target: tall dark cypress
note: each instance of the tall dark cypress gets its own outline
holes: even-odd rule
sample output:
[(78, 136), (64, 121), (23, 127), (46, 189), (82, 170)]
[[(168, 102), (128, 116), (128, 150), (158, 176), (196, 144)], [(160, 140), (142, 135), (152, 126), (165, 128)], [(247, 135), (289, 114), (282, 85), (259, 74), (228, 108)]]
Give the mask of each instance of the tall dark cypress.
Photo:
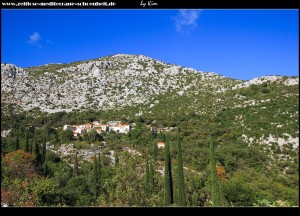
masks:
[(99, 179), (99, 175), (97, 174), (99, 174), (98, 169), (99, 168), (98, 165), (96, 154), (95, 154), (94, 158), (93, 173), (94, 173), (93, 180), (94, 178), (94, 183), (97, 184)]
[(18, 150), (20, 147), (18, 134), (15, 139), (15, 150)]
[(214, 157), (214, 146), (212, 140), (210, 143), (210, 160), (211, 178), (211, 190), (212, 202), (212, 206), (219, 206), (219, 202), (218, 185), (216, 173), (216, 165)]
[(36, 160), (36, 165), (39, 166), (40, 166), (42, 161), (39, 148), (39, 147), (37, 140), (34, 144), (35, 148), (34, 148)]
[(115, 155), (115, 166), (118, 166), (119, 162), (119, 158), (117, 152)]
[(152, 194), (154, 189), (154, 172), (153, 168), (152, 159), (150, 163), (149, 174), (149, 193)]
[(46, 159), (46, 145), (48, 134), (48, 129), (46, 129), (43, 136), (42, 151), (42, 163), (44, 163)]
[(96, 198), (98, 197), (99, 193), (99, 167), (97, 157), (95, 153), (94, 159), (93, 172), (93, 176), (94, 184), (93, 182), (95, 189), (95, 194)]
[(179, 134), (177, 134), (177, 157), (178, 175), (178, 202), (179, 206), (185, 206), (185, 194), (184, 179), (183, 164), (182, 157), (181, 144), (179, 140)]
[(100, 151), (98, 154), (98, 164), (97, 162), (98, 167), (97, 172), (98, 170), (98, 188), (100, 194), (101, 188), (101, 168), (102, 170), (101, 160)]
[(146, 161), (146, 167), (145, 182), (145, 187), (144, 185), (145, 189), (145, 192), (148, 198), (149, 196), (149, 167), (148, 158)]
[(75, 158), (73, 171), (73, 175), (76, 176), (79, 174), (78, 168), (78, 164), (77, 151), (75, 154)]
[(153, 159), (156, 160), (157, 160), (158, 151), (158, 147), (156, 143), (152, 146), (152, 153), (151, 151)]
[(29, 136), (28, 131), (26, 128), (25, 139), (25, 143), (24, 147), (26, 152), (29, 152)]
[(102, 167), (101, 163), (101, 159), (100, 152), (98, 154), (98, 182), (100, 182), (101, 172)]
[(165, 171), (164, 176), (165, 174), (164, 189), (164, 205), (167, 206), (173, 204), (173, 186), (172, 177), (171, 162), (170, 153), (169, 144), (166, 140), (165, 149), (165, 158), (164, 156), (165, 164)]
[(31, 153), (34, 154), (35, 154), (36, 150), (37, 137), (35, 132), (34, 134), (33, 141), (32, 140), (31, 149)]

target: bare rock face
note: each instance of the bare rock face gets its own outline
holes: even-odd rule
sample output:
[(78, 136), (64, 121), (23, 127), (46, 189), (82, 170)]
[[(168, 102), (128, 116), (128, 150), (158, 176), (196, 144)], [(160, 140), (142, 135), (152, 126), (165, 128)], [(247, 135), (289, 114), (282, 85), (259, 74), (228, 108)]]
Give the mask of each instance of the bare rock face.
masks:
[[(23, 69), (11, 64), (1, 64), (1, 102), (10, 103), (16, 103), (27, 110), (37, 107), (46, 112), (70, 111), (78, 109), (120, 109), (126, 106), (132, 106), (140, 104), (152, 104), (155, 97), (168, 93), (181, 97), (193, 94), (200, 94), (208, 92), (217, 93), (223, 93), (230, 90), (249, 87), (250, 84), (270, 81), (279, 82), (284, 78), (276, 77), (259, 78), (245, 82), (231, 79), (212, 72), (205, 72), (166, 63), (141, 55), (135, 55), (118, 54), (88, 61), (84, 61), (67, 64), (49, 64), (37, 67), (32, 67)], [(291, 78), (283, 82), (287, 85), (293, 85), (298, 84), (298, 80)]]
[(14, 79), (19, 76), (23, 76), (25, 75), (25, 71), (21, 68), (15, 65), (11, 64), (1, 64), (1, 79)]

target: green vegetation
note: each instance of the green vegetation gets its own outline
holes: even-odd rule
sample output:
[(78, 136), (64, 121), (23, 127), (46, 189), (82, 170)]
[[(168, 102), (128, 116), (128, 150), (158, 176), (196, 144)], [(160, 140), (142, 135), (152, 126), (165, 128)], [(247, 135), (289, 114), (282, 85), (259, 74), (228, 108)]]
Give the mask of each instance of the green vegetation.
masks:
[[(7, 137), (1, 137), (1, 191), (2, 203), (8, 203), (14, 206), (299, 206), (299, 147), (289, 140), (299, 137), (298, 107), (299, 109), (298, 86), (286, 86), (281, 83), (269, 82), (244, 88), (221, 92), (217, 92), (213, 86), (199, 81), (193, 73), (187, 75), (187, 83), (195, 82), (199, 89), (194, 87), (187, 90), (182, 96), (170, 91), (157, 95), (147, 104), (137, 104), (119, 109), (101, 110), (94, 109), (48, 114), (37, 108), (25, 112), (14, 104), (1, 104), (1, 130), (11, 130)], [(75, 139), (72, 132), (62, 130), (63, 124), (81, 124), (95, 120), (105, 122), (112, 120), (121, 120), (126, 123), (135, 125), (128, 134), (123, 134), (91, 131)], [(223, 78), (219, 78), (212, 83), (217, 86), (230, 86), (240, 82)], [(101, 153), (93, 152), (91, 160), (84, 160), (75, 152), (98, 149)], [(49, 65), (48, 69), (36, 68), (36, 76), (63, 68), (59, 65)], [(72, 143), (75, 150), (70, 154), (60, 154), (53, 151)], [(156, 147), (159, 140), (166, 143), (165, 149)], [(165, 68), (157, 64), (154, 69), (161, 71)], [(66, 74), (57, 75), (65, 79)], [(123, 87), (115, 86), (122, 91)], [(166, 132), (158, 131), (166, 128)], [(47, 145), (53, 146), (52, 151)], [(149, 109), (149, 104), (155, 105)], [(281, 145), (279, 141), (287, 143)]]
[(177, 157), (178, 177), (178, 205), (181, 206), (185, 206), (185, 192), (184, 179), (183, 164), (182, 157), (181, 144), (179, 140), (179, 136), (177, 135), (178, 136), (177, 145)]
[(165, 148), (164, 165), (165, 163), (164, 177), (165, 175), (164, 186), (164, 205), (167, 206), (173, 204), (173, 184), (172, 175), (171, 160), (170, 153), (169, 144), (170, 143), (166, 142)]

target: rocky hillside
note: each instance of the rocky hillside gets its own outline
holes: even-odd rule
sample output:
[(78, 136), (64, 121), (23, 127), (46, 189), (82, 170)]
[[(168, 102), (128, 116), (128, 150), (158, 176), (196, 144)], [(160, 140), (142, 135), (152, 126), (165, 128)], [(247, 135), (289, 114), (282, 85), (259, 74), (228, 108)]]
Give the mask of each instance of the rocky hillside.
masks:
[(245, 142), (266, 144), (270, 146), (276, 142), (282, 145), (288, 143), (295, 148), (299, 145), (298, 111), (299, 101), (298, 97), (299, 85), (298, 77), (266, 76), (244, 81), (231, 79), (212, 72), (205, 72), (166, 63), (141, 55), (131, 55), (119, 54), (86, 61), (81, 61), (68, 64), (51, 64), (23, 69), (11, 64), (1, 64), (1, 104), (18, 104), (22, 109), (29, 110), (36, 107), (47, 112), (53, 112), (79, 110), (108, 110), (118, 116), (126, 118), (130, 116), (144, 116), (159, 122), (171, 122), (174, 115), (178, 119), (188, 116), (197, 115), (204, 119), (202, 127), (206, 128), (207, 119), (214, 115), (218, 117), (222, 128), (229, 128), (241, 135)]
[[(246, 82), (230, 79), (212, 72), (207, 72), (197, 71), (193, 69), (165, 63), (142, 55), (129, 55), (119, 54), (88, 61), (75, 62), (70, 64), (49, 64), (37, 67), (21, 68), (11, 64), (1, 64), (1, 102), (14, 103), (18, 104), (25, 109), (30, 109), (36, 107), (48, 112), (67, 111), (92, 108), (97, 109), (119, 109), (126, 106), (131, 106), (139, 104), (148, 104), (158, 95), (170, 93), (181, 96), (188, 94), (223, 93), (227, 91), (244, 88), (248, 88), (252, 84), (259, 84), (275, 82), (284, 85), (298, 85), (298, 78), (289, 78), (277, 76), (260, 77)], [(236, 106), (243, 106), (241, 103)]]
[[(164, 189), (163, 171), (164, 151), (156, 148), (158, 142), (166, 139), (169, 144), (175, 192), (178, 184), (177, 142), (181, 142), (187, 206), (210, 206), (211, 180), (210, 145), (215, 145), (215, 157), (224, 206), (272, 206), (299, 206), (299, 77), (265, 76), (246, 81), (231, 79), (212, 72), (205, 72), (166, 63), (140, 55), (129, 55), (119, 54), (101, 58), (64, 64), (49, 64), (37, 67), (21, 68), (11, 64), (1, 64), (1, 154), (4, 154), (3, 161), (10, 161), (11, 155), (18, 153), (17, 148), (39, 155), (38, 146), (42, 149), (47, 148), (46, 161), (41, 169), (48, 180), (53, 181), (59, 188), (58, 196), (63, 203), (47, 203), (47, 205), (72, 206), (118, 206), (163, 205)], [(74, 141), (72, 132), (61, 130), (64, 124), (81, 124), (95, 120), (104, 123), (108, 121), (118, 120), (134, 126), (128, 134), (103, 133), (102, 138), (86, 134)], [(27, 191), (37, 191), (31, 188), (33, 184), (20, 184), (20, 180), (15, 180), (15, 160), (12, 172), (4, 172), (4, 180), (1, 184), (1, 194), (11, 199), (8, 192)], [(149, 200), (144, 192), (147, 160), (156, 171), (154, 177), (154, 192)], [(101, 191), (98, 199), (94, 179), (97, 160), (92, 165), (86, 161), (92, 159), (101, 151)], [(74, 166), (78, 156), (80, 175), (76, 176)], [(30, 185), (30, 189), (18, 190), (19, 185)], [(3, 170), (9, 170), (10, 166), (3, 163)], [(169, 131), (162, 133), (155, 133), (160, 130)], [(26, 199), (16, 194), (21, 201)], [(109, 165), (118, 161), (117, 166)], [(19, 166), (21, 173), (24, 166)], [(176, 201), (177, 191), (173, 197)]]
[(117, 55), (86, 61), (67, 64), (51, 64), (23, 69), (11, 64), (1, 65), (1, 102), (13, 102), (18, 104), (27, 109), (38, 107), (44, 111), (53, 112), (63, 110), (70, 111), (70, 110), (91, 108), (100, 109), (119, 109), (128, 105), (145, 104), (149, 103), (154, 96), (170, 92), (182, 95), (191, 88), (196, 88), (198, 92), (213, 91), (220, 91), (225, 87), (232, 86), (241, 82), (210, 72), (206, 73), (189, 68), (163, 63), (163, 62), (140, 55), (129, 55), (119, 54)]

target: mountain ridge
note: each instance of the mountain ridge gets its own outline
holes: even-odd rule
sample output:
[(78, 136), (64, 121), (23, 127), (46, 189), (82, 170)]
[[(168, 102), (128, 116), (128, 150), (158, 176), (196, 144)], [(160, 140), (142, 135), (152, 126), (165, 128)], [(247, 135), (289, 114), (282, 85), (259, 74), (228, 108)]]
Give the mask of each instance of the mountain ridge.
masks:
[(266, 82), (280, 82), (283, 80), (288, 85), (298, 85), (298, 79), (292, 77), (278, 76), (265, 76), (245, 81), (233, 79), (223, 76), (214, 72), (205, 72), (170, 64), (142, 55), (117, 54), (89, 60), (79, 61), (66, 64), (46, 64), (42, 66), (23, 68), (10, 64), (1, 64), (1, 98), (1, 102), (15, 102), (27, 110), (35, 107), (39, 107), (43, 110), (52, 112), (65, 110), (68, 111), (84, 108), (88, 105), (89, 108), (98, 109), (111, 109), (115, 107), (120, 107), (129, 106), (137, 104), (149, 104), (155, 96), (171, 92), (176, 93), (181, 96), (189, 92), (191, 88), (201, 93), (208, 91), (212, 92), (223, 93), (227, 91), (248, 87), (252, 84), (262, 84)]

